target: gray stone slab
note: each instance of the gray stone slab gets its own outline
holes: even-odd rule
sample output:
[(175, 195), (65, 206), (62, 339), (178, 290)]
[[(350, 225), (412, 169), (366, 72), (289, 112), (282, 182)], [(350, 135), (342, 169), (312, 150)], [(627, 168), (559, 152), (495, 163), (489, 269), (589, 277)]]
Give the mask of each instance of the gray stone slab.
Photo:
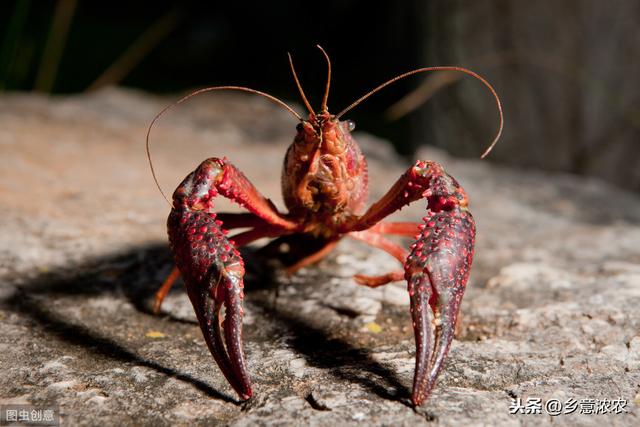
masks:
[[(414, 365), (414, 347), (404, 283), (370, 290), (354, 285), (353, 273), (383, 273), (400, 267), (392, 257), (345, 238), (329, 258), (290, 277), (250, 249), (244, 252), (248, 267), (245, 330), (245, 346), (256, 395), (249, 403), (239, 403), (207, 351), (183, 289), (178, 285), (167, 298), (161, 317), (150, 314), (153, 293), (172, 266), (164, 229), (168, 207), (152, 182), (143, 149), (147, 123), (168, 100), (130, 91), (111, 89), (89, 95), (55, 98), (17, 94), (0, 97), (0, 402), (60, 406), (63, 425), (314, 425), (471, 425), (638, 425), (640, 376), (640, 197), (592, 179), (498, 166), (483, 161), (454, 159), (439, 151), (425, 150), (419, 157), (441, 161), (468, 191), (478, 226), (476, 259), (462, 308), (463, 322), (435, 391), (425, 406), (414, 411), (408, 404)], [(155, 164), (161, 185), (167, 193), (205, 157), (227, 155), (267, 195), (282, 207), (279, 191), (280, 169), (285, 150), (294, 133), (295, 120), (261, 99), (220, 93), (192, 101), (164, 118), (152, 135)], [(508, 414), (513, 399), (626, 399), (628, 413), (603, 415), (569, 414), (559, 416)], [(372, 200), (380, 196), (407, 167), (379, 140), (360, 132), (356, 136), (371, 157)], [(394, 219), (418, 220), (425, 206), (418, 203), (396, 215)]]

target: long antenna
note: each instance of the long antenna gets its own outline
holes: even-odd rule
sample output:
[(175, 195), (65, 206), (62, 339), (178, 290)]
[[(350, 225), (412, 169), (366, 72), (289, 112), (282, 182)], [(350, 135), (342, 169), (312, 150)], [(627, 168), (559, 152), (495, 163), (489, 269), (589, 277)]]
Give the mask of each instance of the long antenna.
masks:
[(321, 51), (324, 55), (326, 59), (328, 68), (327, 76), (327, 80), (324, 97), (323, 98), (320, 111), (323, 112), (328, 112), (327, 106), (327, 102), (329, 94), (330, 89), (331, 75), (331, 63), (330, 59), (328, 55), (320, 45), (316, 45)]
[(483, 153), (480, 158), (483, 159), (489, 154), (499, 139), (503, 130), (504, 122), (503, 112), (501, 102), (496, 92), (486, 79), (474, 72), (465, 68), (454, 66), (437, 66), (431, 67), (422, 68), (410, 71), (397, 76), (380, 85), (364, 95), (351, 104), (335, 116), (337, 120), (343, 115), (372, 95), (387, 86), (399, 80), (412, 75), (424, 72), (439, 71), (455, 71), (464, 73), (477, 79), (483, 83), (490, 91), (495, 99), (499, 114), (500, 121), (496, 136), (488, 147)]
[(306, 97), (304, 92), (299, 81), (293, 64), (292, 58), (290, 53), (287, 53), (292, 73), (296, 84), (304, 103), (310, 114), (314, 114), (314, 111)]
[(278, 98), (263, 92), (250, 88), (238, 86), (217, 86), (213, 87), (208, 87), (197, 90), (181, 98), (163, 109), (154, 117), (149, 126), (146, 135), (146, 151), (149, 164), (154, 181), (159, 191), (170, 206), (172, 205), (159, 184), (152, 161), (150, 149), (150, 136), (151, 130), (157, 120), (166, 112), (175, 106), (180, 104), (197, 95), (207, 92), (222, 90), (235, 90), (245, 92), (262, 96), (283, 107), (299, 120), (302, 121), (302, 117), (289, 106)]

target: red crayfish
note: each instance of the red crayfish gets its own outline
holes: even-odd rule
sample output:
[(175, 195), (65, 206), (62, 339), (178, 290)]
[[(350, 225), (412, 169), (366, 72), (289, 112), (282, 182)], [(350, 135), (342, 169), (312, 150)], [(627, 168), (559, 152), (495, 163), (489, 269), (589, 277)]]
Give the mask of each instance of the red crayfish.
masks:
[[(386, 251), (402, 263), (405, 268), (380, 276), (355, 275), (355, 282), (374, 288), (403, 278), (407, 281), (416, 347), (416, 361), (412, 397), (413, 405), (420, 405), (428, 398), (446, 358), (454, 334), (459, 308), (470, 272), (474, 252), (475, 224), (468, 207), (468, 198), (462, 187), (436, 162), (419, 160), (400, 177), (383, 197), (362, 213), (368, 193), (367, 163), (358, 145), (351, 135), (353, 121), (339, 121), (343, 115), (375, 92), (398, 80), (414, 74), (430, 71), (458, 71), (476, 77), (492, 92), (501, 118), (497, 135), (482, 156), (488, 154), (500, 137), (503, 125), (502, 108), (497, 94), (486, 80), (470, 70), (453, 66), (420, 68), (400, 75), (380, 85), (335, 115), (329, 113), (327, 106), (331, 77), (331, 63), (325, 51), (319, 46), (326, 59), (328, 74), (325, 92), (318, 113), (311, 107), (298, 80), (290, 54), (289, 60), (294, 79), (310, 116), (305, 120), (281, 100), (257, 90), (236, 86), (209, 87), (189, 94), (160, 112), (153, 120), (147, 132), (147, 151), (154, 180), (155, 176), (149, 152), (149, 135), (154, 122), (168, 109), (200, 93), (219, 90), (236, 90), (260, 95), (284, 107), (299, 120), (294, 140), (286, 152), (282, 176), (282, 190), (288, 213), (281, 213), (270, 200), (261, 195), (245, 175), (225, 158), (208, 158), (185, 178), (173, 194), (172, 209), (168, 218), (168, 235), (176, 266), (156, 295), (156, 312), (175, 279), (181, 275), (208, 347), (227, 380), (243, 400), (252, 397), (251, 382), (243, 351), (242, 336), (244, 263), (238, 249), (260, 238), (290, 238), (312, 236), (322, 242), (319, 250), (305, 256), (288, 269), (293, 272), (325, 257), (343, 237), (350, 237)], [(390, 214), (419, 199), (427, 201), (426, 213), (421, 223), (381, 221)], [(227, 198), (245, 208), (249, 213), (215, 213), (214, 202), (218, 195)], [(416, 236), (408, 251), (390, 240), (385, 235)], [(249, 229), (228, 237), (228, 231), (237, 228)], [(225, 310), (223, 336), (220, 328), (222, 306)]]

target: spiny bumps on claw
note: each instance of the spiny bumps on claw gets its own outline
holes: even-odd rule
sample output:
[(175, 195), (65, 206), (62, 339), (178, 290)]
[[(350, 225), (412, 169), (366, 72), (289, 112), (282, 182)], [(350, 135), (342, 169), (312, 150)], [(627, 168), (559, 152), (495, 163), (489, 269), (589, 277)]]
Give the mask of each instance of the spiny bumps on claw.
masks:
[(186, 280), (190, 279), (197, 282), (204, 280), (212, 265), (216, 265), (219, 271), (223, 271), (230, 261), (234, 261), (242, 268), (243, 264), (240, 255), (234, 245), (230, 244), (226, 237), (228, 231), (222, 228), (223, 222), (216, 218), (216, 214), (210, 212), (213, 208), (213, 201), (217, 194), (216, 181), (220, 179), (223, 172), (224, 160), (213, 158), (205, 161), (192, 173), (186, 177), (174, 193), (174, 207), (168, 219), (169, 240), (176, 258), (176, 264)]
[(240, 267), (244, 265), (238, 251), (226, 238), (226, 234), (221, 221), (212, 219), (209, 215), (198, 211), (191, 212), (187, 211), (174, 211), (169, 218), (169, 229), (176, 230), (169, 233), (172, 248), (176, 254), (176, 260), (182, 274), (191, 276), (193, 280), (201, 282), (213, 263), (218, 264), (221, 269), (230, 261), (236, 260)]

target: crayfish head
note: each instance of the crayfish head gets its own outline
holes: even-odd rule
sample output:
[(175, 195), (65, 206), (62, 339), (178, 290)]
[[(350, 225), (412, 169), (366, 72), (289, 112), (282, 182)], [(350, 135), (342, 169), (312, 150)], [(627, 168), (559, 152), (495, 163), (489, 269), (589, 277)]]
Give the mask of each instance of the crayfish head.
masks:
[(286, 155), (282, 178), (283, 194), (288, 208), (293, 212), (305, 211), (314, 215), (319, 220), (329, 216), (335, 222), (340, 220), (342, 214), (353, 214), (365, 203), (367, 188), (367, 175), (366, 162), (356, 141), (351, 135), (354, 125), (351, 121), (340, 121), (326, 111), (318, 113), (311, 113), (308, 119), (298, 124), (296, 136)]
[(300, 161), (308, 161), (313, 155), (340, 156), (357, 144), (351, 135), (351, 131), (355, 128), (355, 124), (351, 120), (342, 122), (336, 119), (328, 112), (317, 113), (310, 114), (308, 119), (299, 123), (296, 129), (297, 131), (293, 146), (299, 154)]

